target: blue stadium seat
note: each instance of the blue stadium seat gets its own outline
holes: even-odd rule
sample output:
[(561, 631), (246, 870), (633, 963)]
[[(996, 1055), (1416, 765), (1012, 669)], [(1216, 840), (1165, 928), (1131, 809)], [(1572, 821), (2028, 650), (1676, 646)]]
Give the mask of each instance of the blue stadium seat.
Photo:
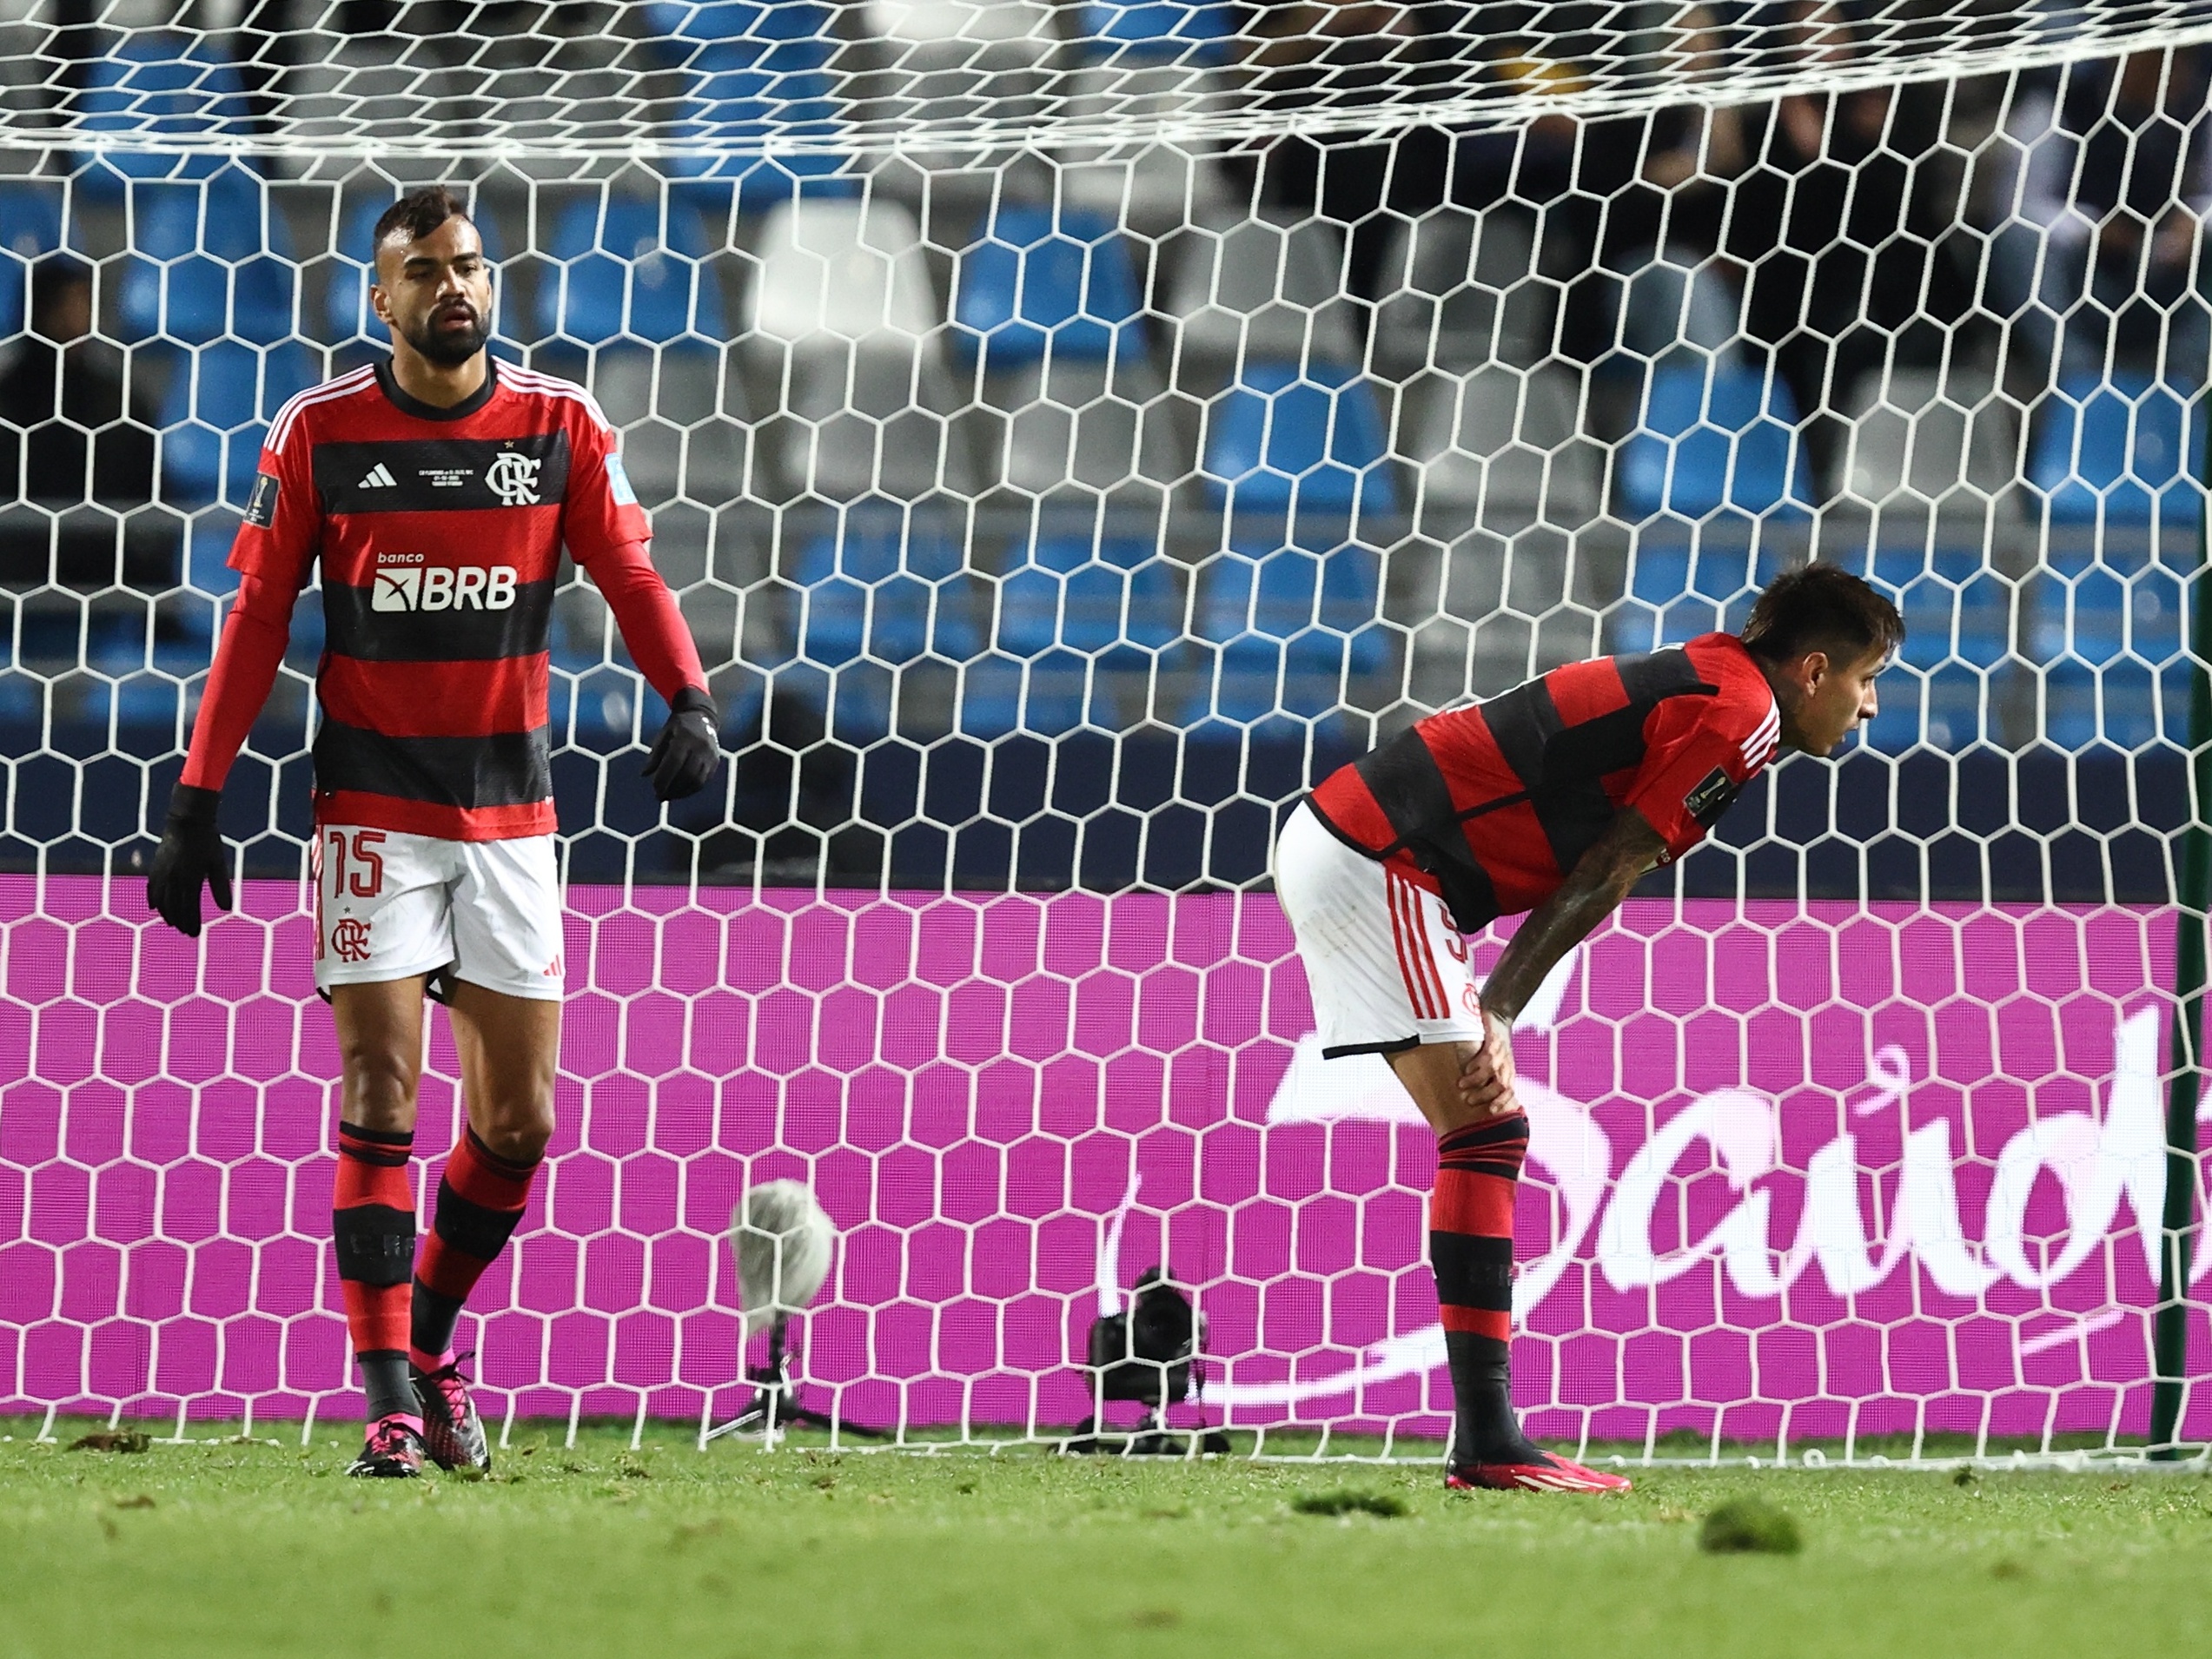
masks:
[(1314, 362), (1302, 372), (1295, 363), (1261, 361), (1242, 365), (1236, 381), (1209, 409), (1202, 466), (1210, 498), (1236, 512), (1386, 513), (1394, 510), (1395, 493), (1387, 465), (1381, 422), (1371, 390), (1353, 367)]
[(12, 181), (0, 186), (0, 337), (14, 336), (26, 328), (29, 268), (63, 247), (62, 197), (58, 183)]
[(542, 274), (537, 287), (536, 334), (540, 340), (557, 335), (586, 346), (619, 340), (660, 344), (690, 337), (719, 340), (727, 334), (719, 286), (700, 263), (712, 252), (697, 215), (681, 203), (671, 202), (664, 226), (660, 204), (652, 199), (612, 194), (605, 199), (573, 202), (557, 221), (545, 251), (562, 267)]
[(984, 239), (960, 256), (954, 305), (956, 335), (967, 348), (985, 354), (987, 368), (996, 371), (1050, 355), (1056, 360), (1130, 360), (1144, 350), (1137, 319), (1143, 307), (1129, 253), (1110, 220), (1101, 215), (1029, 204), (1001, 205)]
[(1110, 729), (1115, 722), (1110, 682), (1094, 681), (1091, 658), (1074, 651), (1055, 649), (1014, 654), (1002, 642), (1002, 651), (969, 663), (959, 693), (958, 727), (963, 736), (987, 741), (1019, 730), (1043, 737), (1059, 736), (1083, 725), (1089, 708), (1093, 723)]
[(2204, 445), (2203, 416), (2195, 411), (2195, 393), (2144, 375), (2115, 373), (2102, 378), (2068, 377), (2044, 406), (2031, 446), (2028, 471), (2030, 484), (2046, 495), (2053, 523), (2149, 525), (2156, 513), (2168, 523), (2194, 527), (2204, 497), (2198, 483)]
[(798, 661), (830, 674), (831, 728), (842, 742), (878, 741), (889, 732), (894, 669), (931, 657), (957, 664), (979, 655), (981, 640), (957, 578), (965, 567), (962, 547), (952, 537), (905, 526), (896, 517), (882, 521), (855, 518), (839, 537), (818, 536), (801, 548), (793, 574), (804, 593), (796, 635)]
[(1182, 635), (1182, 605), (1178, 568), (1144, 542), (1109, 537), (1096, 546), (1088, 539), (1045, 537), (1030, 547), (1028, 559), (998, 582), (996, 655), (972, 665), (961, 692), (960, 728), (967, 735), (988, 740), (1019, 729), (1050, 737), (1085, 723), (1112, 730), (1116, 723), (1116, 677), (1143, 672), (1156, 653)]
[(1883, 679), (1879, 691), (1883, 711), (1867, 731), (1867, 744), (1886, 752), (1901, 752), (1920, 744), (1953, 752), (2000, 735), (1994, 728), (2013, 671), (2006, 667), (2012, 646), (2013, 587), (1986, 570), (1979, 550), (1937, 550), (1932, 559), (1915, 548), (1878, 551), (1873, 574), (1878, 584), (1894, 590), (1908, 630), (1898, 667)]
[(2043, 739), (2062, 749), (2081, 750), (2099, 740), (2123, 750), (2140, 750), (2161, 738), (2160, 701), (2165, 699), (2164, 736), (2169, 742), (2186, 742), (2188, 668), (2182, 591), (2178, 581), (2164, 571), (2149, 567), (2129, 576), (2099, 565), (2066, 581), (2048, 577), (2036, 581), (2030, 637), (2033, 656), (2044, 666)]
[(651, 744), (666, 716), (666, 705), (619, 649), (611, 661), (599, 638), (571, 639), (565, 628), (556, 628), (552, 644), (548, 691), (548, 721), (554, 748), (571, 742), (595, 752), (609, 752), (635, 741)]
[(1633, 603), (1614, 628), (1619, 649), (1641, 651), (1681, 643), (1714, 631), (1739, 625), (1760, 584), (1772, 574), (1768, 559), (1743, 545), (1690, 545), (1661, 537), (1647, 537), (1638, 541), (1631, 558), (1628, 595)]
[(1195, 3), (1190, 0), (1131, 0), (1126, 3), (1092, 2), (1083, 6), (1082, 24), (1085, 51), (1096, 57), (1154, 59), (1211, 63), (1225, 60), (1228, 44), (1239, 32), (1235, 10), (1229, 6)]
[(281, 216), (271, 212), (262, 182), (242, 167), (231, 166), (199, 182), (136, 183), (131, 190), (131, 257), (123, 278), (118, 306), (126, 337), (198, 346), (226, 337), (268, 346), (293, 335), (295, 268), (283, 255), (290, 252)]
[(1182, 716), (1183, 724), (1213, 717), (1247, 724), (1281, 712), (1308, 718), (1324, 714), (1342, 701), (1344, 675), (1372, 674), (1384, 664), (1388, 643), (1378, 624), (1380, 559), (1371, 549), (1348, 545), (1321, 554), (1295, 546), (1258, 548), (1209, 560), (1202, 572), (1195, 637), (1220, 646), (1218, 669), (1210, 689), (1201, 679)]
[[(50, 683), (39, 676), (17, 671), (10, 663), (0, 662), (0, 722), (17, 727), (43, 725)], [(24, 750), (13, 745), (16, 741), (11, 736), (10, 754), (20, 754)], [(35, 732), (30, 740), (34, 748), (41, 739)]]
[(1798, 415), (1787, 386), (1778, 377), (1726, 365), (1714, 367), (1660, 366), (1649, 378), (1644, 420), (1622, 447), (1619, 481), (1624, 516), (1636, 522), (1666, 512), (1697, 521), (1724, 512), (1755, 517), (1803, 518), (1811, 512), (1813, 497), (1806, 457), (1795, 435)]
[[(223, 50), (223, 35), (143, 28), (113, 39), (105, 54), (85, 63), (83, 89), (76, 95), (73, 124), (80, 132), (150, 135), (182, 142), (222, 133), (235, 137), (249, 131), (252, 116), (237, 69)], [(231, 164), (224, 154), (211, 149), (184, 155), (101, 149), (85, 155), (75, 177), (79, 189), (105, 199), (121, 194), (130, 180), (200, 178)]]
[(288, 399), (317, 380), (306, 352), (295, 342), (260, 349), (234, 340), (222, 340), (180, 357), (172, 373), (161, 413), (163, 498), (170, 506), (195, 509), (222, 500), (235, 510), (242, 510), (249, 496), (268, 422)]
[[(838, 176), (846, 163), (840, 154), (778, 151), (777, 136), (835, 137), (844, 126), (825, 69), (838, 44), (831, 10), (811, 0), (705, 0), (705, 3), (669, 3), (653, 0), (644, 10), (668, 62), (689, 76), (691, 85), (678, 119), (671, 124), (672, 159), (662, 164), (679, 178), (738, 190), (740, 210), (755, 214), (798, 194), (859, 194), (859, 180)], [(703, 192), (692, 205), (708, 208), (711, 197)]]

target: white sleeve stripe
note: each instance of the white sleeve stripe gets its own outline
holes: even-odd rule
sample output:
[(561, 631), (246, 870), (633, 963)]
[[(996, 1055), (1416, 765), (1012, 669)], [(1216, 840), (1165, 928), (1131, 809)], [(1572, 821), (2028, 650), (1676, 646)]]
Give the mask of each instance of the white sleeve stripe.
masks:
[(498, 372), (500, 378), (519, 390), (579, 402), (600, 429), (612, 433), (613, 428), (592, 394), (586, 389), (573, 383), (501, 362)]
[(364, 367), (295, 395), (281, 406), (271, 423), (263, 446), (280, 456), (300, 415), (310, 406), (349, 395), (374, 380), (374, 367)]

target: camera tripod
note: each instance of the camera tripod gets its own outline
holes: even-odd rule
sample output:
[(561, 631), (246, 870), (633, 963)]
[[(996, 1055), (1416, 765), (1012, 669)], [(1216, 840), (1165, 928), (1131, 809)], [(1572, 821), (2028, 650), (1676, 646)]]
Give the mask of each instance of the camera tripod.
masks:
[(746, 1380), (757, 1385), (752, 1402), (735, 1418), (706, 1431), (701, 1438), (701, 1444), (729, 1434), (760, 1432), (772, 1438), (780, 1430), (797, 1423), (842, 1434), (878, 1438), (886, 1438), (886, 1431), (841, 1419), (809, 1408), (799, 1402), (790, 1371), (786, 1328), (789, 1316), (778, 1312), (771, 1324), (766, 1365), (746, 1372)]

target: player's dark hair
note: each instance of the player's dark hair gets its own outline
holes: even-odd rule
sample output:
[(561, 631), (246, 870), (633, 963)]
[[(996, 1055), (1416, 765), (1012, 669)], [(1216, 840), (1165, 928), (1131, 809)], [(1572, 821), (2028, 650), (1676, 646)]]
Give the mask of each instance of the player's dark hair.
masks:
[(1879, 648), (1886, 657), (1904, 643), (1904, 625), (1895, 605), (1861, 578), (1833, 564), (1811, 563), (1774, 578), (1761, 593), (1739, 638), (1753, 656), (1770, 663), (1786, 663), (1817, 649), (1840, 661), (1857, 662)]
[(401, 236), (411, 242), (429, 235), (453, 217), (469, 217), (466, 204), (445, 186), (433, 185), (407, 193), (385, 210), (374, 225), (371, 251), (372, 258), (389, 237)]

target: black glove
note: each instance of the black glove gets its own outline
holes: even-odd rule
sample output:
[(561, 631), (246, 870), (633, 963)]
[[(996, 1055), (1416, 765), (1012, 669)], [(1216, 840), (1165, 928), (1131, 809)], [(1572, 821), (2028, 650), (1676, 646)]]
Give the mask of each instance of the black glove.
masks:
[(719, 715), (712, 699), (703, 691), (689, 686), (679, 691), (672, 701), (670, 715), (649, 753), (642, 774), (651, 778), (656, 797), (666, 802), (690, 796), (704, 787), (717, 769), (720, 757), (718, 737)]
[(195, 939), (202, 933), (201, 887), (206, 883), (218, 909), (227, 912), (234, 907), (228, 854), (218, 829), (219, 791), (179, 784), (175, 787), (162, 834), (148, 880), (148, 905), (173, 928)]

